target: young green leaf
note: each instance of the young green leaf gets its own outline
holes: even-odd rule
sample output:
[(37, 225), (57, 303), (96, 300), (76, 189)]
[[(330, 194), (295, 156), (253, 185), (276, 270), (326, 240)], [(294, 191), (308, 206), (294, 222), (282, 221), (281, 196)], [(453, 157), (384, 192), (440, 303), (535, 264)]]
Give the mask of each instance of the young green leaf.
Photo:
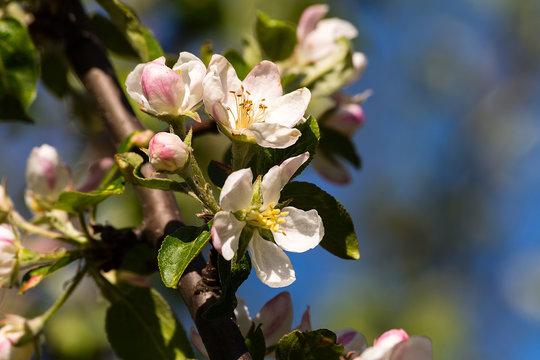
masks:
[(358, 242), (352, 220), (346, 209), (333, 197), (313, 184), (304, 182), (293, 182), (286, 185), (281, 193), (281, 201), (292, 199), (291, 206), (304, 210), (316, 209), (323, 221), (325, 234), (320, 244), (324, 249), (337, 256), (344, 259), (359, 259), (360, 255), (358, 247)]
[(112, 195), (118, 195), (124, 192), (124, 182), (122, 178), (118, 178), (103, 188), (100, 188), (88, 193), (84, 193), (76, 191), (65, 191), (61, 193), (57, 202), (55, 205), (55, 209), (63, 210), (72, 213), (78, 213), (86, 209), (93, 207), (106, 199)]
[(239, 52), (233, 49), (228, 49), (224, 54), (225, 58), (229, 61), (235, 70), (239, 79), (242, 81), (246, 76), (250, 72), (251, 68), (246, 62), (242, 56)]
[(165, 238), (159, 251), (158, 258), (158, 263), (162, 280), (167, 287), (176, 288), (180, 278), (188, 265), (200, 252), (209, 241), (211, 237), (209, 230), (201, 233), (197, 227), (188, 226), (184, 226)]
[(257, 18), (255, 30), (258, 42), (266, 58), (272, 61), (277, 61), (284, 60), (292, 54), (297, 42), (296, 31), (294, 27), (282, 21), (268, 17), (265, 13), (259, 12)]
[(336, 344), (336, 335), (332, 332), (326, 329), (320, 329), (309, 332), (301, 332), (296, 330), (282, 337), (279, 342), (275, 350), (276, 360), (339, 360), (344, 354), (344, 349), (343, 345)]
[(132, 287), (126, 292), (121, 292), (117, 287), (114, 293), (114, 299), (106, 313), (106, 326), (107, 336), (117, 356), (122, 359), (146, 359), (177, 360), (194, 358), (193, 350), (182, 326), (165, 300), (158, 292), (153, 289), (138, 287)]
[(27, 272), (23, 277), (21, 285), (19, 291), (19, 295), (34, 287), (41, 282), (42, 279), (47, 276), (62, 268), (78, 258), (74, 253), (66, 252), (64, 256), (61, 257), (52, 263), (35, 268)]
[(253, 360), (263, 360), (265, 356), (266, 352), (266, 346), (264, 336), (261, 329), (261, 323), (256, 329), (248, 334), (245, 339), (245, 343), (251, 356)]
[(38, 74), (38, 66), (34, 46), (30, 36), (26, 27), (21, 24), (16, 20), (11, 18), (0, 19), (0, 120), (19, 120), (32, 122), (32, 120), (26, 112), (36, 94), (36, 85)]

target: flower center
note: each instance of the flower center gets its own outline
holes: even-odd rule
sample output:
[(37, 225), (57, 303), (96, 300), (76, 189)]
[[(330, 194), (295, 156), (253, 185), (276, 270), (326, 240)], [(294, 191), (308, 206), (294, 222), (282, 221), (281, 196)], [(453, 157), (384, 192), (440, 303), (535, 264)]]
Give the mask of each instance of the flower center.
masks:
[(263, 211), (259, 209), (256, 210), (252, 209), (247, 215), (246, 219), (248, 223), (255, 226), (265, 228), (275, 232), (279, 232), (279, 224), (286, 223), (284, 217), (288, 216), (288, 212), (283, 212), (278, 209), (274, 209), (275, 203), (274, 201), (268, 205), (268, 208)]
[(228, 91), (235, 96), (236, 112), (234, 112), (230, 107), (226, 107), (235, 121), (235, 128), (238, 130), (247, 128), (253, 123), (261, 121), (264, 117), (267, 106), (263, 104), (265, 100), (264, 98), (260, 100), (258, 106), (254, 106), (253, 101), (248, 98), (252, 94), (241, 85), (241, 90), (240, 94), (235, 91)]

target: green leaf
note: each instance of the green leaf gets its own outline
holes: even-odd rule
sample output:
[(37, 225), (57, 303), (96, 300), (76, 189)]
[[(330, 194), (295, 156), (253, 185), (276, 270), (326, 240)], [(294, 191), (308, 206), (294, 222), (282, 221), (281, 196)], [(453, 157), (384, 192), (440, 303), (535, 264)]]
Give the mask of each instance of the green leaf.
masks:
[(292, 54), (297, 42), (296, 31), (294, 27), (282, 21), (268, 17), (265, 13), (259, 12), (257, 18), (255, 30), (256, 30), (256, 36), (261, 49), (265, 57), (273, 61), (278, 61), (286, 59)]
[(357, 168), (361, 167), (361, 159), (357, 152), (355, 147), (350, 138), (335, 130), (327, 127), (322, 126), (320, 127), (321, 133), (321, 137), (319, 145), (320, 150), (331, 157), (334, 155), (338, 155), (349, 162)]
[(148, 30), (141, 24), (133, 11), (125, 4), (118, 0), (96, 0), (103, 8), (107, 12), (115, 26), (121, 31), (138, 55), (141, 61), (146, 62), (153, 60), (163, 55), (163, 52), (159, 44)]
[(251, 269), (251, 262), (248, 253), (246, 253), (238, 263), (236, 255), (230, 262), (226, 260), (221, 256), (218, 257), (218, 268), (220, 280), (222, 288), (222, 293), (218, 301), (209, 308), (203, 315), (203, 317), (209, 320), (219, 319), (232, 313), (237, 305), (236, 292), (240, 286), (249, 276)]
[(337, 256), (344, 259), (359, 259), (360, 255), (358, 247), (358, 242), (351, 217), (343, 206), (333, 197), (313, 184), (304, 182), (293, 182), (286, 185), (281, 193), (281, 201), (292, 199), (291, 206), (304, 210), (316, 209), (323, 221), (325, 234), (320, 244), (324, 249)]
[(264, 336), (261, 329), (261, 323), (254, 331), (248, 333), (245, 339), (245, 343), (251, 356), (253, 360), (263, 360), (265, 356), (266, 352), (266, 346)]
[(254, 170), (256, 174), (265, 174), (272, 166), (281, 164), (286, 159), (302, 154), (307, 151), (310, 153), (309, 159), (301, 166), (293, 177), (301, 173), (308, 165), (311, 161), (316, 151), (320, 136), (319, 129), (316, 119), (314, 117), (310, 116), (307, 121), (296, 126), (296, 127), (302, 134), (296, 143), (288, 148), (282, 149), (261, 148), (257, 155), (256, 160), (255, 168)]
[(239, 52), (233, 49), (228, 49), (224, 54), (224, 56), (231, 64), (235, 70), (239, 79), (243, 81), (249, 72), (250, 72), (251, 68), (246, 62), (242, 56)]
[(115, 297), (107, 311), (106, 318), (106, 329), (108, 338), (117, 356), (122, 359), (146, 359), (175, 360), (194, 358), (193, 351), (184, 330), (168, 304), (155, 289), (132, 287), (125, 294), (116, 288)]
[(0, 20), (0, 120), (20, 120), (32, 122), (26, 111), (35, 97), (36, 93), (36, 86), (38, 75), (38, 66), (34, 46), (30, 36), (26, 27), (13, 18), (4, 18)]
[(212, 48), (212, 43), (209, 41), (207, 41), (201, 46), (200, 51), (200, 57), (201, 59), (207, 68), (210, 61), (211, 59), (214, 54), (214, 52)]
[(112, 21), (101, 14), (95, 13), (90, 15), (90, 22), (94, 31), (108, 50), (110, 50), (120, 56), (131, 58), (137, 58), (139, 55), (124, 35)]
[(165, 238), (159, 251), (158, 258), (158, 263), (162, 280), (167, 287), (176, 288), (183, 273), (188, 265), (201, 251), (211, 238), (210, 232), (206, 231), (200, 232), (200, 228), (189, 226), (184, 226)]
[(321, 329), (310, 332), (302, 332), (295, 330), (281, 338), (276, 348), (276, 360), (339, 360), (344, 354), (344, 349), (343, 345), (336, 344), (336, 335), (332, 332), (326, 329)]
[(19, 295), (34, 287), (41, 282), (42, 279), (47, 276), (62, 268), (78, 258), (78, 257), (71, 253), (67, 252), (61, 257), (52, 263), (47, 265), (40, 266), (29, 271), (23, 276), (21, 285), (19, 289)]
[(75, 191), (65, 191), (61, 193), (55, 207), (57, 209), (72, 213), (78, 213), (84, 210), (92, 207), (103, 201), (112, 195), (118, 195), (124, 192), (124, 182), (122, 178), (118, 178), (104, 187), (105, 188), (100, 188), (88, 193), (84, 193)]
[(41, 55), (41, 78), (45, 86), (55, 95), (60, 98), (64, 97), (68, 93), (69, 89), (68, 79), (67, 77), (69, 69), (66, 59), (59, 50), (55, 48), (53, 49), (46, 49)]
[(230, 166), (216, 161), (215, 160), (211, 160), (208, 166), (207, 171), (209, 177), (213, 184), (218, 187), (222, 187), (226, 179), (231, 172)]
[(191, 191), (185, 183), (176, 181), (166, 178), (159, 178), (155, 177), (151, 178), (145, 178), (141, 171), (144, 160), (139, 154), (131, 152), (119, 154), (115, 154), (115, 160), (126, 181), (139, 186), (155, 189), (188, 193)]

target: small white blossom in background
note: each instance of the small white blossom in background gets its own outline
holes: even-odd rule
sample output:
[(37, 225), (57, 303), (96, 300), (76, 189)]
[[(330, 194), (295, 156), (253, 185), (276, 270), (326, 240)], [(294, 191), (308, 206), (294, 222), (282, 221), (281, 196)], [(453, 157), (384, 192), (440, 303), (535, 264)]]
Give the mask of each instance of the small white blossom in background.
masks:
[(181, 52), (177, 61), (172, 69), (165, 65), (165, 57), (161, 57), (153, 61), (137, 65), (127, 78), (125, 83), (128, 93), (135, 101), (141, 105), (141, 110), (156, 116), (175, 116), (186, 115), (198, 121), (201, 121), (194, 109), (201, 100), (203, 95), (202, 81), (206, 73), (206, 68), (202, 61), (194, 55), (188, 52)]
[(311, 92), (305, 87), (284, 95), (281, 83), (281, 79), (277, 65), (269, 61), (263, 61), (252, 69), (243, 81), (240, 81), (233, 67), (223, 56), (215, 54), (209, 63), (208, 72), (203, 82), (204, 88), (204, 103), (207, 112), (233, 135), (244, 135), (254, 140), (259, 146), (273, 148), (285, 148), (294, 144), (302, 133), (293, 127), (303, 121), (303, 117), (311, 98)]
[(166, 132), (157, 132), (150, 141), (148, 152), (149, 160), (153, 167), (159, 171), (174, 172), (183, 169), (189, 160), (190, 152), (189, 148), (177, 135)]
[[(220, 254), (227, 260), (231, 260), (238, 249), (240, 236), (244, 227), (249, 226), (254, 229), (249, 245), (252, 263), (257, 275), (262, 282), (271, 287), (284, 287), (295, 281), (295, 274), (289, 259), (283, 250), (301, 253), (318, 246), (324, 235), (324, 229), (322, 220), (315, 209), (305, 211), (289, 206), (279, 209), (275, 208), (279, 201), (281, 191), (293, 175), (308, 158), (310, 153), (306, 153), (286, 160), (281, 165), (272, 167), (260, 182), (260, 197), (258, 200), (253, 183), (253, 175), (250, 169), (244, 169), (233, 172), (225, 181), (220, 197), (220, 205), (223, 210), (215, 215), (211, 232), (213, 245)], [(273, 236), (273, 241), (266, 240), (259, 232), (269, 230)]]
[(17, 256), (19, 248), (16, 242), (16, 237), (10, 224), (0, 224), (0, 286), (1, 286), (7, 283), (11, 280), (17, 261)]
[(8, 197), (6, 188), (5, 184), (5, 180), (4, 178), (0, 184), (0, 224), (6, 222), (7, 218), (9, 214), (12, 210), (13, 208), (13, 204), (10, 198)]
[[(260, 324), (267, 348), (276, 345), (282, 336), (288, 333), (291, 328), (293, 317), (293, 308), (291, 296), (288, 292), (281, 292), (266, 303), (263, 306), (253, 319), (250, 317), (249, 311), (242, 298), (238, 298), (238, 304), (234, 312), (242, 336), (246, 337), (250, 330), (255, 330)], [(193, 344), (200, 353), (208, 359), (208, 355), (201, 338), (193, 327), (190, 332), (190, 337)], [(267, 357), (273, 356), (269, 353)]]
[(5, 314), (4, 320), (2, 321), (3, 325), (0, 329), (0, 360), (27, 360), (31, 358), (34, 352), (34, 344), (31, 342), (18, 346), (15, 345), (27, 334), (27, 329), (28, 319), (12, 314)]
[(70, 190), (72, 187), (72, 180), (71, 173), (66, 164), (62, 163), (60, 156), (55, 148), (46, 144), (44, 144), (39, 147), (34, 147), (27, 161), (26, 174), (26, 185), (25, 200), (28, 207), (35, 212), (41, 212), (52, 209), (62, 191)]

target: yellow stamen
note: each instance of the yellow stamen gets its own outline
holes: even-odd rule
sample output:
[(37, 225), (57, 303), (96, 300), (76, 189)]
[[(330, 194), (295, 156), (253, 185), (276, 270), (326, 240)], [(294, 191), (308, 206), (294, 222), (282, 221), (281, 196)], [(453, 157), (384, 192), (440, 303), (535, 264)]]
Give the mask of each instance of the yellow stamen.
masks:
[(235, 129), (238, 130), (247, 128), (254, 123), (263, 120), (267, 107), (264, 103), (265, 99), (261, 99), (256, 110), (254, 106), (253, 101), (248, 98), (252, 94), (244, 88), (241, 84), (241, 92), (236, 94), (236, 91), (228, 91), (235, 95), (236, 111), (235, 114), (229, 106), (227, 108), (235, 122)]
[[(263, 212), (261, 209), (252, 209), (247, 215), (247, 221), (252, 225), (269, 229), (274, 232), (279, 232), (279, 224), (283, 224), (287, 220), (283, 218), (288, 215), (288, 212), (282, 212), (278, 209), (274, 209), (275, 202), (271, 202), (268, 206)], [(282, 232), (284, 235), (286, 233)]]

